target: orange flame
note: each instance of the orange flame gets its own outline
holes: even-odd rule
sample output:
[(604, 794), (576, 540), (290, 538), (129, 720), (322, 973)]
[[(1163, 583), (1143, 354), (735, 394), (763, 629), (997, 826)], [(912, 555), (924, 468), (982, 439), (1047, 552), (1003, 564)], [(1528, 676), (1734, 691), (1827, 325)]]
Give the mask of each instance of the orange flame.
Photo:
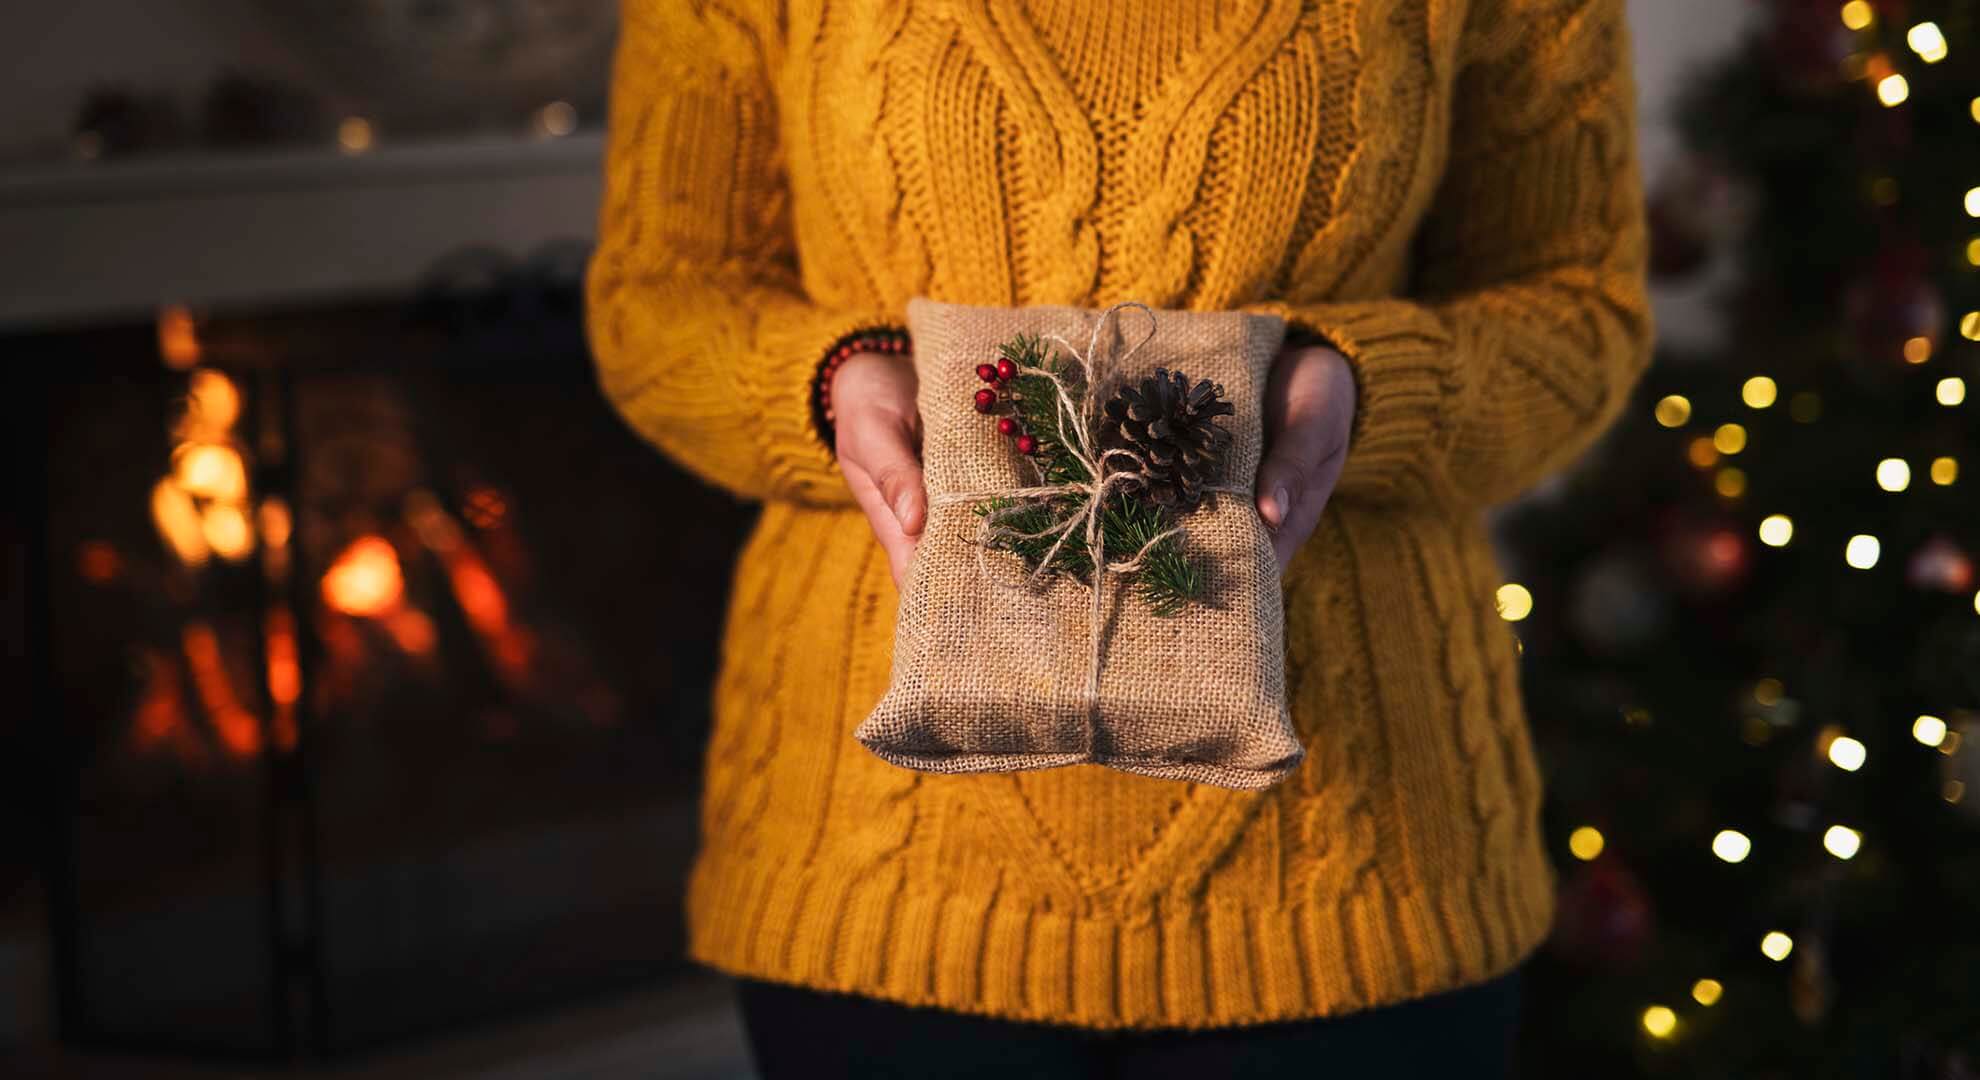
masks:
[(322, 594), (326, 603), (336, 610), (353, 616), (378, 617), (395, 609), (403, 599), (404, 583), (395, 549), (384, 538), (373, 535), (356, 539), (338, 556), (322, 579)]
[(225, 748), (236, 756), (249, 757), (259, 752), (261, 744), (259, 724), (254, 714), (241, 705), (222, 657), (218, 639), (210, 625), (199, 620), (187, 624), (182, 631), (182, 646), (193, 676), (194, 686)]

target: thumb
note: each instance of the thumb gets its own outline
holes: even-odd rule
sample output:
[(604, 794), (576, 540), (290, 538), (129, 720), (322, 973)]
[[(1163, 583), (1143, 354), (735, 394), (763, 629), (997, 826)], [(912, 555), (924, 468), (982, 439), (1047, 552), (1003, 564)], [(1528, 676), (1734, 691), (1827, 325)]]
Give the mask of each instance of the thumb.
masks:
[(925, 524), (926, 500), (922, 468), (906, 429), (895, 428), (868, 450), (864, 465), (904, 535), (914, 538), (920, 534)]

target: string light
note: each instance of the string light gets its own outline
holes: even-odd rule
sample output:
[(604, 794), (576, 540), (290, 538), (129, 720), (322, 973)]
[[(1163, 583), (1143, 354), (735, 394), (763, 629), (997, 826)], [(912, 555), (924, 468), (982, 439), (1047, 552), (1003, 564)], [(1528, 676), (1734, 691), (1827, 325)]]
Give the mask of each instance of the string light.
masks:
[(1902, 74), (1892, 73), (1878, 81), (1876, 90), (1879, 100), (1887, 107), (1894, 107), (1904, 102), (1909, 96), (1908, 82)]
[(375, 139), (372, 126), (366, 118), (353, 116), (345, 118), (339, 123), (337, 137), (340, 148), (345, 152), (351, 154), (360, 154), (368, 151), (373, 147)]
[(1736, 499), (1744, 495), (1747, 485), (1746, 475), (1741, 469), (1729, 467), (1718, 470), (1714, 478), (1715, 488), (1720, 495), (1728, 499)]
[(1766, 376), (1755, 376), (1746, 380), (1742, 387), (1742, 399), (1747, 406), (1756, 409), (1765, 409), (1774, 404), (1777, 398), (1777, 385), (1774, 380)]
[(1966, 250), (1967, 259), (1970, 265), (1980, 266), (1980, 235), (1969, 240)]
[(1653, 1005), (1645, 1009), (1641, 1021), (1644, 1030), (1654, 1038), (1663, 1039), (1671, 1037), (1677, 1028), (1678, 1021), (1675, 1012), (1665, 1005)]
[(1880, 541), (1874, 535), (1858, 534), (1850, 538), (1846, 545), (1845, 556), (1846, 563), (1853, 568), (1863, 570), (1874, 568), (1878, 561), (1881, 553)]
[(1966, 388), (1963, 379), (1957, 376), (1940, 379), (1936, 386), (1936, 399), (1940, 405), (1948, 407), (1958, 406), (1965, 400)]
[(1825, 832), (1823, 840), (1824, 847), (1831, 855), (1840, 860), (1850, 860), (1861, 848), (1861, 835), (1858, 831), (1842, 825), (1833, 825)]
[[(1656, 403), (1654, 414), (1656, 421), (1662, 426), (1668, 428), (1682, 427), (1689, 419), (1691, 414), (1691, 404), (1685, 396), (1672, 394), (1665, 396)], [(1976, 322), (1980, 322), (1980, 313), (1976, 313)]]
[(1930, 476), (1933, 483), (1939, 486), (1950, 486), (1956, 482), (1958, 475), (1958, 464), (1955, 458), (1947, 456), (1934, 459), (1930, 467)]
[(1960, 331), (1964, 337), (1970, 340), (1980, 341), (1980, 310), (1974, 310), (1966, 313), (1962, 318), (1960, 324)]
[(1792, 952), (1794, 945), (1793, 939), (1785, 933), (1778, 931), (1768, 931), (1761, 939), (1760, 950), (1768, 959), (1778, 962), (1786, 959)]
[(1591, 826), (1581, 826), (1572, 831), (1568, 840), (1570, 852), (1578, 859), (1585, 861), (1591, 861), (1600, 855), (1605, 846), (1605, 838), (1599, 830)]
[[(1941, 718), (1930, 715), (1919, 715), (1914, 721), (1911, 731), (1913, 738), (1922, 745), (1933, 748), (1940, 746), (1945, 740), (1948, 730), (1946, 723)], [(1980, 599), (1975, 602), (1980, 605)]]
[(1497, 609), (1501, 618), (1508, 622), (1515, 622), (1523, 620), (1531, 613), (1533, 606), (1532, 596), (1526, 588), (1516, 583), (1506, 583), (1499, 588), (1495, 595)]
[(1687, 457), (1692, 465), (1701, 469), (1711, 467), (1718, 460), (1718, 453), (1710, 436), (1700, 435), (1691, 441), (1687, 449)]
[(1944, 59), (1948, 52), (1946, 39), (1940, 29), (1935, 23), (1928, 21), (1913, 25), (1907, 33), (1906, 41), (1910, 48), (1926, 63), (1936, 63)]
[(1765, 677), (1756, 682), (1751, 693), (1756, 703), (1766, 707), (1777, 705), (1784, 698), (1784, 687), (1780, 680), (1770, 677)]
[(1874, 13), (1872, 6), (1865, 0), (1849, 0), (1841, 7), (1841, 20), (1847, 28), (1854, 31), (1860, 31), (1868, 28), (1873, 23)]
[(1709, 1007), (1714, 1005), (1721, 999), (1723, 992), (1723, 986), (1719, 981), (1711, 978), (1701, 978), (1694, 983), (1691, 993), (1694, 1000), (1702, 1006)]
[(1933, 349), (1933, 344), (1930, 338), (1923, 336), (1915, 336), (1905, 341), (1902, 348), (1903, 357), (1907, 362), (1915, 365), (1925, 363), (1930, 359)]
[(1747, 446), (1747, 433), (1743, 426), (1735, 423), (1728, 423), (1720, 426), (1715, 430), (1712, 441), (1713, 448), (1721, 454), (1731, 456), (1739, 453)]
[(1888, 492), (1901, 492), (1908, 488), (1910, 481), (1910, 468), (1904, 460), (1895, 458), (1887, 458), (1879, 462), (1876, 471), (1876, 480), (1879, 487)]
[(1714, 855), (1726, 863), (1736, 864), (1745, 860), (1751, 852), (1751, 841), (1746, 835), (1736, 830), (1726, 829), (1719, 832), (1714, 836), (1711, 847)]
[(1980, 218), (1980, 185), (1967, 190), (1964, 199), (1964, 206), (1968, 216)]
[(1942, 789), (1942, 799), (1949, 804), (1957, 804), (1962, 800), (1966, 786), (1963, 781), (1956, 779), (1946, 781)]
[(1847, 736), (1839, 736), (1830, 742), (1827, 753), (1828, 758), (1833, 765), (1846, 772), (1854, 772), (1861, 768), (1867, 758), (1867, 750), (1864, 744), (1855, 738)]
[(1758, 536), (1762, 543), (1771, 547), (1784, 547), (1791, 541), (1794, 529), (1791, 518), (1783, 514), (1772, 514), (1761, 520), (1758, 529)]

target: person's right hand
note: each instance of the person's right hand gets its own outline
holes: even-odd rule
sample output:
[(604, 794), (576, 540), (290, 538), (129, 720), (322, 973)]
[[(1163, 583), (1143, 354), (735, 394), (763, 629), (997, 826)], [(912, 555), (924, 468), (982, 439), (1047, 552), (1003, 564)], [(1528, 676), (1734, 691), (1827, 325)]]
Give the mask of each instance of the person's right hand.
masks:
[(919, 452), (921, 429), (916, 403), (916, 380), (910, 355), (863, 352), (848, 357), (833, 375), (830, 390), (835, 413), (835, 444), (838, 463), (854, 496), (887, 555), (896, 587), (901, 584), (926, 520), (926, 498)]

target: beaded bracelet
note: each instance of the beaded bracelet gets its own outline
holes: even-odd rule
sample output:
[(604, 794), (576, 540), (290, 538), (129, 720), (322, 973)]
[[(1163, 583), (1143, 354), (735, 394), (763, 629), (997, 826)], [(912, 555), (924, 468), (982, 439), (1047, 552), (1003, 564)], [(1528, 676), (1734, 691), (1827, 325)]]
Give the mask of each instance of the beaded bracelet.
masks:
[(827, 448), (835, 448), (835, 412), (831, 398), (832, 383), (838, 370), (848, 358), (858, 353), (905, 354), (912, 348), (906, 329), (895, 327), (881, 327), (856, 331), (835, 340), (827, 350), (817, 369), (813, 382), (812, 406), (814, 425)]

